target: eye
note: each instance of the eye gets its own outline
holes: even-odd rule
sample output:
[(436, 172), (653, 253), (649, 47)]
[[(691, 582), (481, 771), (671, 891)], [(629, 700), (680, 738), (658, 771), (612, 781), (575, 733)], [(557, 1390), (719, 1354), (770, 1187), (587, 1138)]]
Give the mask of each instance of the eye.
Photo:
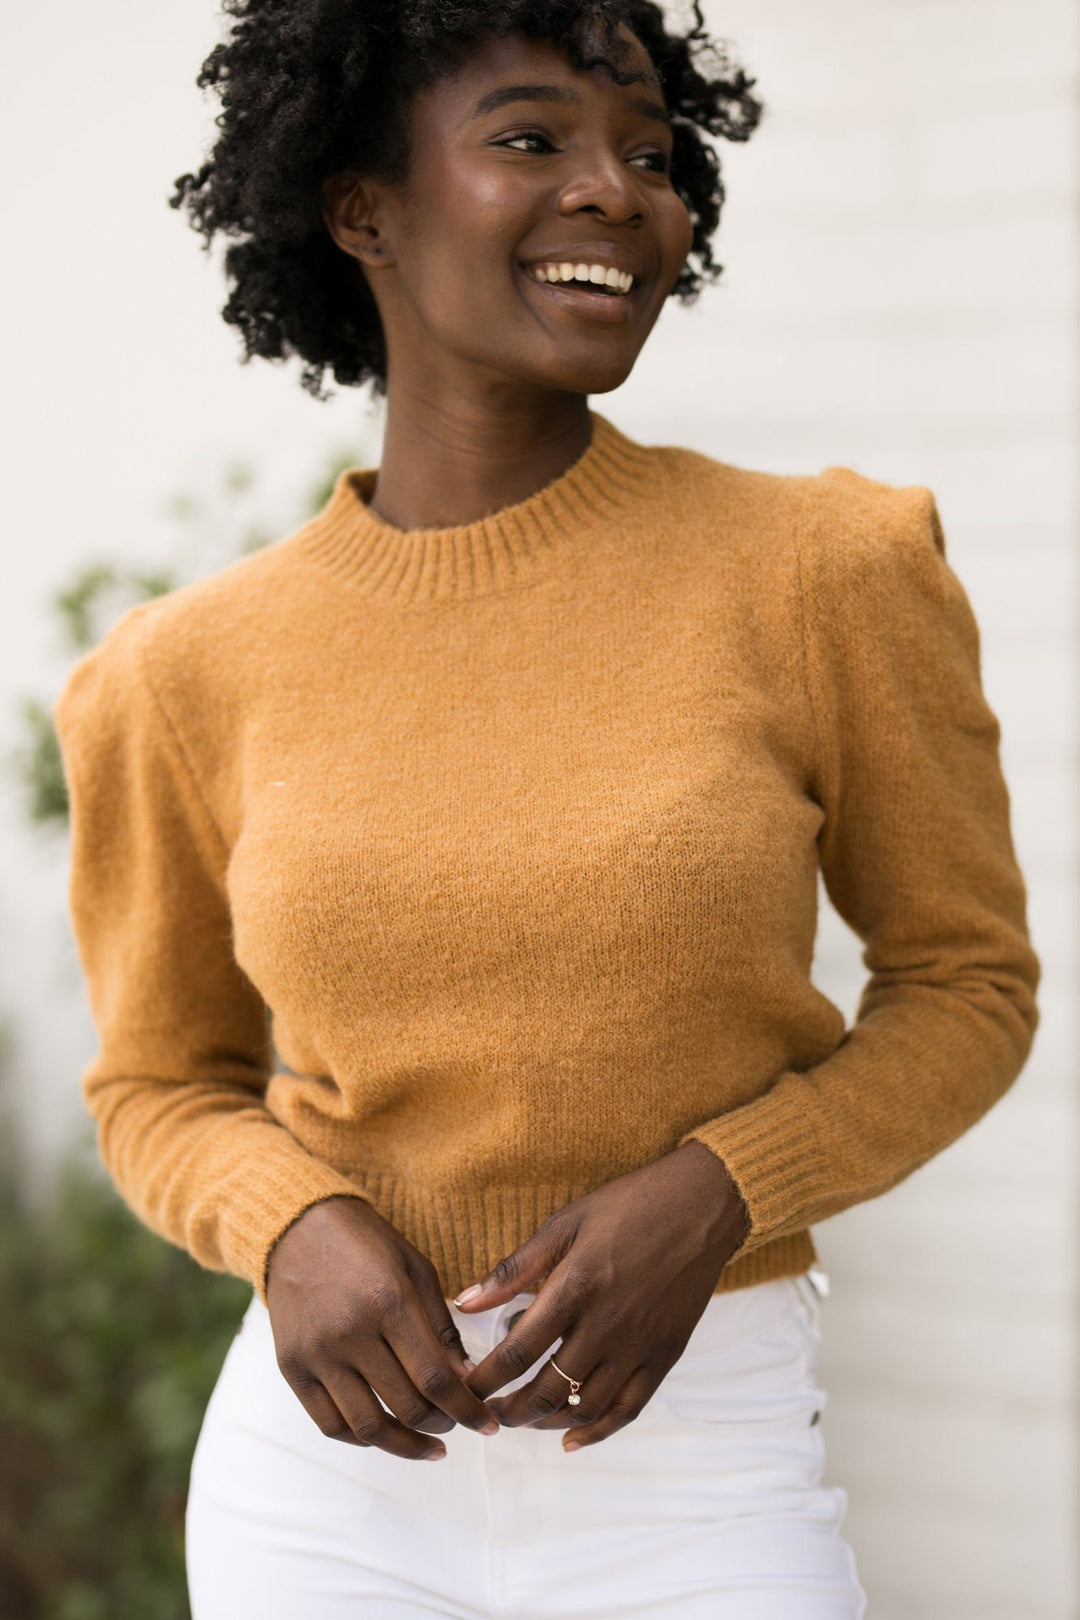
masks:
[(660, 174), (667, 174), (670, 170), (670, 159), (667, 154), (660, 150), (641, 154), (637, 158), (629, 160), (634, 163), (642, 161), (650, 171)]
[(521, 142), (539, 142), (544, 149), (550, 151), (555, 150), (553, 143), (541, 132), (534, 130), (530, 130), (494, 140), (490, 144), (507, 147), (516, 150), (527, 150), (536, 151), (535, 147), (529, 148), (517, 145)]
[[(554, 142), (542, 131), (532, 129), (493, 139), (487, 144), (540, 155), (558, 150)], [(670, 172), (671, 160), (661, 149), (640, 154), (629, 161), (638, 166), (643, 166), (650, 172), (665, 175)]]

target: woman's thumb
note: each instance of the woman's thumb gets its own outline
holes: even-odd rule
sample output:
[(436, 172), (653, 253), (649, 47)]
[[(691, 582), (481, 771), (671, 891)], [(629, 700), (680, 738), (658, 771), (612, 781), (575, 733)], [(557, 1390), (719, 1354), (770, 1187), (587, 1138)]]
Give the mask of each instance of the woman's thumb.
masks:
[(548, 1275), (563, 1257), (572, 1237), (560, 1223), (554, 1220), (547, 1223), (509, 1255), (498, 1262), (481, 1282), (466, 1287), (454, 1300), (454, 1305), (466, 1310), (484, 1310), (507, 1302), (517, 1293), (530, 1288)]

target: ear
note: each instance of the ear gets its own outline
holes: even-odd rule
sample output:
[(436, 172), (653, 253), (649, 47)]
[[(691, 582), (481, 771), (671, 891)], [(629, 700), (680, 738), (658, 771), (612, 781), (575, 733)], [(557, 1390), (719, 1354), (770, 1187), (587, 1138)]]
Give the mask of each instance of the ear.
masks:
[(381, 224), (376, 189), (369, 180), (354, 171), (346, 170), (332, 176), (323, 182), (320, 191), (321, 210), (328, 230), (339, 247), (363, 265), (373, 268), (382, 268), (395, 261)]

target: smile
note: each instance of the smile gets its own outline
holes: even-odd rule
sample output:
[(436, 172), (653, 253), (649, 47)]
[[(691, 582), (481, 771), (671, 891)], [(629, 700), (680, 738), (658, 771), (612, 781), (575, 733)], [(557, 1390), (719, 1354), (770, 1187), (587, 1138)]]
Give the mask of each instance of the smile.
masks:
[(633, 289), (635, 279), (632, 274), (598, 264), (564, 262), (560, 263), (540, 264), (529, 267), (534, 279), (542, 283), (584, 283), (596, 288), (603, 294), (625, 295)]
[(633, 273), (590, 262), (553, 261), (518, 266), (525, 281), (545, 303), (560, 305), (567, 314), (590, 323), (622, 325), (631, 320), (639, 309), (638, 289), (642, 284)]

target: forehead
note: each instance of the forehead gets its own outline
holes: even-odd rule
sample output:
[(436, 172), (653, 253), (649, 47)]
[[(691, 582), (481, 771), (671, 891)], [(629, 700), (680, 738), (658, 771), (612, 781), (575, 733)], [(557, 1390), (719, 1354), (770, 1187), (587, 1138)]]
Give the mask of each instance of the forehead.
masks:
[[(662, 101), (663, 93), (659, 76), (642, 42), (623, 25), (616, 33), (619, 71), (635, 74), (634, 84), (618, 85), (602, 67), (583, 71), (574, 67), (565, 51), (556, 43), (515, 33), (502, 38), (486, 36), (469, 44), (453, 74), (429, 87), (419, 99), (428, 103), (431, 110), (467, 119), (489, 94), (505, 87), (534, 84), (560, 86), (576, 92), (577, 97), (612, 95), (628, 98), (639, 97), (645, 92)], [(613, 53), (595, 40), (596, 54), (608, 57)]]

